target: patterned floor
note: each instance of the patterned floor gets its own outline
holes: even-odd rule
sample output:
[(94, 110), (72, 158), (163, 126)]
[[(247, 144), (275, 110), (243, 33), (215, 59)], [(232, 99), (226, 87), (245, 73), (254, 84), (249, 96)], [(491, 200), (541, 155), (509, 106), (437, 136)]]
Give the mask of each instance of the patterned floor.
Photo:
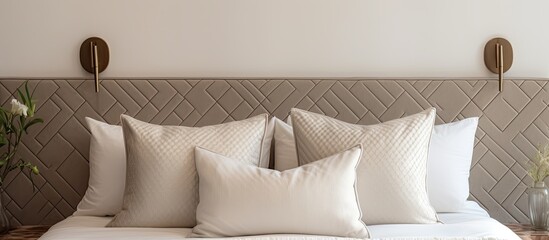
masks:
[(523, 239), (528, 240), (549, 240), (549, 231), (538, 231), (532, 230), (532, 228), (527, 224), (506, 224), (506, 226), (510, 228), (512, 230)]
[(0, 240), (33, 240), (37, 239), (43, 234), (51, 227), (49, 226), (23, 226), (12, 230), (8, 233), (0, 236)]

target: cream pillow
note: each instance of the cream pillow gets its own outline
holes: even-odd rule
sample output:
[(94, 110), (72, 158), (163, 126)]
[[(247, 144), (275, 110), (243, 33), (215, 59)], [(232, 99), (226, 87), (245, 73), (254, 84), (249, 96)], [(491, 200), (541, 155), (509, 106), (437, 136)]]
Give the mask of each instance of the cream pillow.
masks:
[[(89, 157), (90, 173), (87, 191), (79, 204), (74, 216), (113, 216), (121, 211), (124, 193), (126, 177), (126, 157), (122, 127), (117, 125), (112, 125), (86, 117), (86, 122), (91, 133)], [(263, 142), (260, 166), (266, 168), (269, 166), (271, 143), (274, 132), (274, 124), (275, 118), (271, 118), (267, 127), (267, 133)]]
[(84, 196), (80, 203), (78, 204), (77, 209), (74, 215), (79, 216), (110, 216), (114, 215), (120, 211), (122, 206), (122, 202), (125, 185), (126, 167), (126, 159), (122, 129), (120, 126), (112, 125), (86, 117), (86, 122), (91, 134), (89, 156), (89, 163), (90, 173), (88, 187)]
[(196, 223), (196, 209), (198, 202), (198, 180), (194, 158), (194, 147), (199, 146), (204, 147), (249, 164), (258, 166), (261, 154), (261, 147), (266, 133), (267, 115), (263, 114), (249, 119), (211, 126), (197, 128), (176, 126), (161, 126), (142, 122), (125, 115), (121, 117), (123, 128), (127, 157), (127, 171), (125, 192), (122, 209), (107, 226), (111, 227), (194, 227)]
[(364, 148), (361, 162), (358, 167), (358, 192), (363, 216), (362, 220), (368, 224), (437, 223), (436, 213), (430, 204), (426, 189), (426, 167), (430, 139), (435, 117), (435, 108), (427, 110), (417, 114), (379, 124), (366, 126), (346, 123), (323, 115), (292, 108), (291, 115), (296, 142), (299, 165), (303, 165), (334, 154), (357, 144), (362, 144)]
[(355, 186), (356, 180), (356, 169), (362, 152), (361, 147), (357, 146), (345, 151), (294, 169), (282, 172), (261, 168), (197, 147), (195, 151), (196, 165), (199, 177), (199, 191), (200, 201), (197, 211), (197, 224), (193, 229), (192, 237), (225, 237), (270, 234), (306, 234), (361, 238), (368, 238), (368, 232), (361, 218), (361, 213), (357, 198)]
[(298, 167), (297, 155), (294, 137), (292, 126), (286, 123), (279, 119), (273, 117), (274, 121), (274, 139), (273, 137), (274, 145), (274, 170), (282, 171)]
[[(469, 195), (469, 176), (472, 159), (476, 131), (478, 123), (478, 117), (473, 117), (446, 124), (435, 125), (431, 139), (429, 156), (427, 162), (427, 190), (431, 204), (437, 212), (458, 212), (462, 210)], [(276, 170), (282, 171), (297, 167), (298, 163), (294, 136), (290, 116), (287, 123), (275, 118), (274, 149), (274, 166)]]

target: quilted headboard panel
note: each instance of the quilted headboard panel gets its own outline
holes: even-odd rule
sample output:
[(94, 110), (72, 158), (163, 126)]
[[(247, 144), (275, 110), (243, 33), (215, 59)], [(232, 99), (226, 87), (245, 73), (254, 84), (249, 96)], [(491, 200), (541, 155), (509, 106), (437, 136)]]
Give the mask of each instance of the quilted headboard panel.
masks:
[[(37, 115), (45, 119), (45, 124), (35, 128), (25, 140), (21, 156), (37, 164), (41, 170), (41, 175), (35, 179), (39, 191), (33, 192), (28, 179), (22, 173), (7, 180), (6, 197), (8, 211), (17, 224), (53, 224), (72, 214), (86, 189), (88, 176), (88, 152), (89, 134), (85, 126), (84, 117), (88, 116), (115, 124), (119, 122), (119, 114), (124, 113), (152, 123), (198, 126), (220, 123), (244, 118), (266, 112), (280, 118), (286, 118), (291, 107), (296, 107), (322, 113), (351, 123), (370, 124), (385, 121), (414, 113), (431, 106), (437, 107), (437, 122), (442, 123), (473, 116), (481, 116), (471, 173), (471, 198), (476, 200), (487, 209), (493, 217), (504, 222), (527, 222), (527, 197), (524, 192), (530, 181), (526, 175), (528, 159), (535, 151), (535, 146), (548, 140), (549, 132), (549, 86), (546, 81), (526, 80), (511, 80), (506, 82), (505, 91), (499, 94), (496, 81), (478, 80), (384, 80), (358, 79), (322, 80), (307, 79), (283, 80), (242, 79), (224, 80), (159, 79), (149, 80), (116, 80), (103, 80), (100, 93), (94, 93), (93, 81), (75, 80), (30, 80), (31, 88), (37, 87), (35, 95), (39, 105)], [(7, 104), (11, 96), (24, 80), (5, 80), (0, 80), (0, 104)]]

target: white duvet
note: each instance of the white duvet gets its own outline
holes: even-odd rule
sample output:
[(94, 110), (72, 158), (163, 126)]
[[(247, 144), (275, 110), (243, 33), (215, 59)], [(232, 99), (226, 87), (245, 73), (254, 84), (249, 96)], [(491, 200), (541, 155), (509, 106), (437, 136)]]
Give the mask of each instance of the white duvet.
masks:
[[(488, 213), (475, 202), (467, 202), (465, 209), (459, 213), (439, 213), (439, 219), (444, 223), (440, 224), (402, 224), (380, 225), (369, 225), (368, 229), (372, 239), (409, 240), (439, 239), (444, 240), (486, 240), (491, 239), (520, 240), (520, 238), (509, 229), (497, 221), (489, 217)], [(78, 240), (101, 239), (124, 240), (177, 240), (186, 239), (193, 229), (187, 228), (106, 228), (107, 223), (113, 218), (107, 217), (72, 216), (53, 226), (40, 240)], [(316, 240), (325, 239), (344, 239), (335, 237), (303, 235), (282, 235), (268, 235), (241, 237), (232, 239), (267, 240), (277, 240), (312, 239)]]

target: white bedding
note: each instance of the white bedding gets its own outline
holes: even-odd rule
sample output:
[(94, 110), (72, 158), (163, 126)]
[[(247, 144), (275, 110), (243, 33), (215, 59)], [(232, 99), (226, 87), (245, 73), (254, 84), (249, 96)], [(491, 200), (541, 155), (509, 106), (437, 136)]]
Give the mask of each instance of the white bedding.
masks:
[[(444, 224), (407, 224), (373, 225), (368, 226), (372, 239), (411, 240), (435, 239), (446, 240), (484, 240), (492, 239), (521, 240), (512, 231), (497, 221), (489, 217), (488, 213), (480, 207), (477, 203), (469, 201), (463, 211), (459, 213), (439, 213), (439, 218)], [(139, 240), (176, 240), (185, 239), (193, 230), (189, 228), (106, 228), (107, 223), (113, 218), (107, 217), (72, 216), (53, 226), (40, 240), (86, 240), (90, 239)], [(334, 237), (302, 235), (263, 235), (259, 236), (240, 237), (241, 239), (266, 240), (275, 240), (282, 239), (286, 240), (301, 239), (343, 239)]]

